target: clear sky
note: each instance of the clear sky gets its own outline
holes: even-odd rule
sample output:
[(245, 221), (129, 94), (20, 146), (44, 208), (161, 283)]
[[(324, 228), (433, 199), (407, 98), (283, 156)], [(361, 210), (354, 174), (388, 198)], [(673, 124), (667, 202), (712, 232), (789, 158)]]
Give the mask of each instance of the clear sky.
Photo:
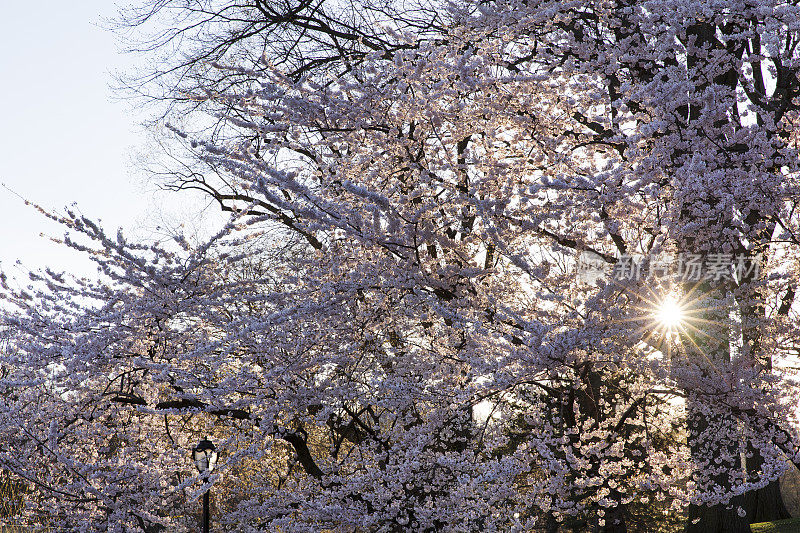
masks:
[[(49, 209), (59, 209), (74, 202), (84, 215), (101, 221), (113, 233), (121, 226), (143, 236), (164, 217), (170, 218), (171, 205), (166, 193), (156, 194), (144, 175), (131, 161), (147, 145), (139, 124), (147, 113), (133, 109), (133, 103), (114, 98), (112, 72), (129, 68), (140, 59), (118, 52), (116, 36), (101, 27), (103, 16), (113, 16), (117, 8), (108, 0), (41, 0), (37, 2), (4, 2), (0, 22), (0, 181), (16, 193)], [(57, 269), (88, 272), (86, 264), (72, 252), (64, 250), (38, 235), (63, 235), (63, 230), (23, 203), (18, 197), (3, 188), (0, 192), (0, 264), (9, 275), (19, 275), (22, 269), (14, 264), (19, 259), (28, 270), (49, 265)]]

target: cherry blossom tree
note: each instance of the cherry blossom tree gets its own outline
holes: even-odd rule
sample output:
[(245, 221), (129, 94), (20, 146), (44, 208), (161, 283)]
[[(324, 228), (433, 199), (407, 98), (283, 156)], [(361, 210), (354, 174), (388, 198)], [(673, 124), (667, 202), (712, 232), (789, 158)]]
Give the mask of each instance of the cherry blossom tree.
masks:
[[(151, 43), (154, 50), (184, 42), (185, 54), (147, 79), (163, 84), (171, 135), (192, 155), (168, 185), (203, 190), (236, 218), (203, 246), (132, 244), (75, 215), (56, 217), (70, 229), (65, 243), (94, 257), (101, 279), (77, 281), (50, 271), (33, 275), (30, 289), (4, 283), (10, 344), (3, 357), (0, 467), (24, 478), (37, 495), (35, 508), (88, 529), (179, 530), (192, 527), (182, 508), (204, 488), (189, 466), (187, 449), (200, 435), (213, 434), (223, 455), (212, 482), (220, 491), (221, 526), (236, 531), (652, 531), (652, 510), (686, 518), (685, 531), (746, 532), (751, 522), (785, 516), (776, 480), (786, 468), (800, 464), (796, 369), (798, 240), (796, 144), (798, 11), (795, 5), (774, 2), (552, 2), (372, 3), (153, 2), (131, 20), (138, 27), (172, 28)], [(605, 266), (590, 277), (577, 272), (587, 259)]]

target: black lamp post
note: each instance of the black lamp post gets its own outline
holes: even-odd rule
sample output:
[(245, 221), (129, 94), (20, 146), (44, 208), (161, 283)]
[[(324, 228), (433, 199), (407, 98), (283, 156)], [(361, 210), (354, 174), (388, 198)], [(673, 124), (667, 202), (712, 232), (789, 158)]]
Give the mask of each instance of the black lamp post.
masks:
[[(204, 437), (192, 451), (192, 457), (198, 470), (203, 478), (204, 482), (207, 482), (209, 477), (215, 466), (217, 461), (217, 455), (214, 444), (210, 441), (209, 437)], [(203, 522), (202, 533), (209, 533), (210, 529), (210, 488), (203, 494)]]

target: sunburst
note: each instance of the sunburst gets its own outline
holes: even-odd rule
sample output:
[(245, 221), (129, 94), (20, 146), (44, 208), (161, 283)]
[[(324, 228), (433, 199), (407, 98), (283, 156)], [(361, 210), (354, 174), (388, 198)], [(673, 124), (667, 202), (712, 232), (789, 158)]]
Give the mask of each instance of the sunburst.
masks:
[(674, 293), (670, 293), (658, 302), (652, 314), (652, 318), (661, 329), (666, 332), (675, 332), (684, 327), (687, 317), (685, 307), (679, 299)]
[(706, 361), (711, 368), (717, 367), (708, 351), (709, 343), (714, 341), (717, 330), (726, 326), (722, 321), (712, 318), (724, 308), (712, 303), (707, 294), (696, 285), (683, 292), (673, 287), (663, 287), (659, 290), (654, 290), (649, 297), (643, 298), (643, 305), (639, 307), (645, 319), (640, 328), (643, 341), (672, 358), (679, 352), (685, 356), (691, 351)]

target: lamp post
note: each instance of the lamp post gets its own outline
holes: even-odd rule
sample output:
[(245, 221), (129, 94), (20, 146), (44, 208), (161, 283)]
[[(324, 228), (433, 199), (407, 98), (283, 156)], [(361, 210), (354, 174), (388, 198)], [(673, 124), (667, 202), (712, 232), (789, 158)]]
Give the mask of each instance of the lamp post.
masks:
[[(217, 453), (214, 445), (210, 440), (208, 436), (205, 436), (192, 451), (192, 457), (198, 470), (203, 478), (204, 482), (207, 482), (212, 471), (213, 471), (217, 461)], [(210, 488), (203, 494), (203, 510), (202, 533), (209, 533), (210, 529)]]

